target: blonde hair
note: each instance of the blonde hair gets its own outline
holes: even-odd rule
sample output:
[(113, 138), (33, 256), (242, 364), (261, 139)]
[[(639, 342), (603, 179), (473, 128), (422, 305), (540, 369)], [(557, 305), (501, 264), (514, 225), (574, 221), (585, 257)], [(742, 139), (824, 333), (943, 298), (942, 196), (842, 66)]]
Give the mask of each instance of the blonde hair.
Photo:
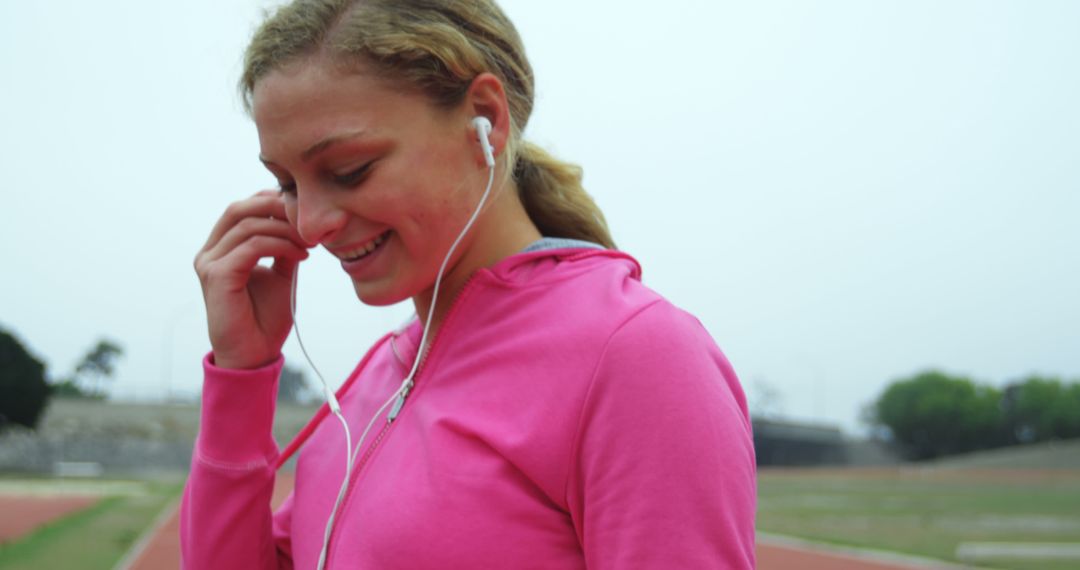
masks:
[(268, 73), (304, 57), (325, 56), (345, 66), (361, 64), (386, 79), (408, 85), (426, 95), (437, 106), (450, 109), (462, 102), (474, 78), (485, 71), (494, 74), (504, 85), (511, 118), (511, 134), (501, 159), (514, 166), (510, 171), (526, 211), (543, 235), (591, 241), (615, 249), (604, 215), (582, 186), (582, 169), (576, 165), (560, 161), (541, 148), (520, 138), (533, 110), (534, 76), (516, 28), (493, 0), (294, 0), (268, 16), (258, 29), (246, 51), (240, 87), (246, 108), (250, 111), (255, 84)]

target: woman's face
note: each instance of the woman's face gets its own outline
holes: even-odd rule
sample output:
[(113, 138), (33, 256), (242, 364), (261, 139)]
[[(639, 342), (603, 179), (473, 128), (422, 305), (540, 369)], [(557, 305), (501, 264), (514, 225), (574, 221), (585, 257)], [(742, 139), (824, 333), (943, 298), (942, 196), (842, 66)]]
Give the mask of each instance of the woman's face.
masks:
[[(315, 60), (309, 60), (269, 73), (256, 84), (253, 95), (253, 109), (261, 146), (261, 159), (280, 182), (289, 220), (309, 244), (320, 244), (341, 260), (343, 269), (350, 275), (359, 298), (367, 304), (380, 305), (395, 303), (430, 289), (444, 256), (476, 206), (487, 179), (481, 158), (479, 163), (467, 112), (435, 109), (422, 95), (397, 89), (370, 74), (346, 73)], [(454, 256), (469, 248), (468, 237)]]

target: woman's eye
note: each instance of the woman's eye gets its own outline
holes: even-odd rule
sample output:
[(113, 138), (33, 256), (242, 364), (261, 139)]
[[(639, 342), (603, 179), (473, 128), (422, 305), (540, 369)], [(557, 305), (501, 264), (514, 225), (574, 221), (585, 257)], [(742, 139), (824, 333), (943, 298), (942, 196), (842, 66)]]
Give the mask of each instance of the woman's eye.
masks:
[(371, 161), (353, 171), (343, 174), (334, 174), (333, 177), (335, 182), (340, 185), (347, 186), (353, 186), (362, 181), (368, 172), (372, 164)]
[(285, 194), (295, 194), (296, 190), (296, 186), (295, 182), (291, 182), (285, 183), (281, 182), (283, 183), (279, 183), (279, 189), (280, 193)]

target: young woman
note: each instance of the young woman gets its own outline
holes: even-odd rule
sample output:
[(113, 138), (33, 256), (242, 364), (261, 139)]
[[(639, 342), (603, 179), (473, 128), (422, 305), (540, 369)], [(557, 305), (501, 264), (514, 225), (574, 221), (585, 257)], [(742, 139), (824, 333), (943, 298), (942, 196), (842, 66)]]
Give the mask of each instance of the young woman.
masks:
[[(747, 406), (733, 369), (697, 320), (641, 284), (638, 262), (615, 248), (601, 213), (580, 185), (580, 170), (521, 140), (533, 103), (533, 76), (514, 26), (491, 0), (297, 0), (268, 17), (248, 47), (241, 87), (258, 129), (262, 161), (280, 182), (280, 191), (261, 192), (228, 207), (195, 260), (207, 308), (212, 351), (205, 360), (202, 423), (182, 506), (182, 551), (186, 568), (522, 569), (527, 568), (753, 568), (755, 468)], [(375, 343), (331, 402), (284, 453), (270, 437), (281, 349), (291, 327), (290, 295), (298, 265), (316, 245), (338, 257), (361, 302), (381, 306), (411, 298), (419, 318)], [(272, 514), (270, 496), (277, 466), (301, 444), (294, 493)]]

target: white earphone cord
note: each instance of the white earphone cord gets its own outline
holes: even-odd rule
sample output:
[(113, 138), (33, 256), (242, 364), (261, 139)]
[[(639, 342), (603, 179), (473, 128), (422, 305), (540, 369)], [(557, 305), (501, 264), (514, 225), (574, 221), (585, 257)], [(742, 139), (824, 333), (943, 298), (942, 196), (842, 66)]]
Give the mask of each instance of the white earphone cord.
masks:
[[(346, 440), (346, 473), (324, 531), (324, 538), (317, 568), (323, 570), (328, 552), (329, 541), (336, 515), (346, 493), (352, 473), (352, 468), (363, 442), (371, 428), (387, 407), (396, 400), (405, 397), (414, 384), (413, 380), (426, 350), (428, 336), (443, 275), (450, 259), (458, 246), (478, 217), (492, 190), (494, 179), (494, 167), (489, 160), (488, 165), (489, 175), (486, 188), (477, 207), (461, 232), (451, 246), (441, 265), (436, 279), (431, 302), (417, 354), (411, 370), (397, 390), (390, 397), (375, 413), (363, 431), (355, 446), (351, 446), (351, 434), (348, 424), (342, 414), (339, 402), (307, 352), (301, 339), (296, 316), (296, 301), (298, 266), (294, 268), (291, 282), (290, 307), (294, 331), (301, 351), (323, 386), (324, 396), (332, 413), (339, 419), (343, 426)], [(486, 132), (481, 142), (486, 144)]]

